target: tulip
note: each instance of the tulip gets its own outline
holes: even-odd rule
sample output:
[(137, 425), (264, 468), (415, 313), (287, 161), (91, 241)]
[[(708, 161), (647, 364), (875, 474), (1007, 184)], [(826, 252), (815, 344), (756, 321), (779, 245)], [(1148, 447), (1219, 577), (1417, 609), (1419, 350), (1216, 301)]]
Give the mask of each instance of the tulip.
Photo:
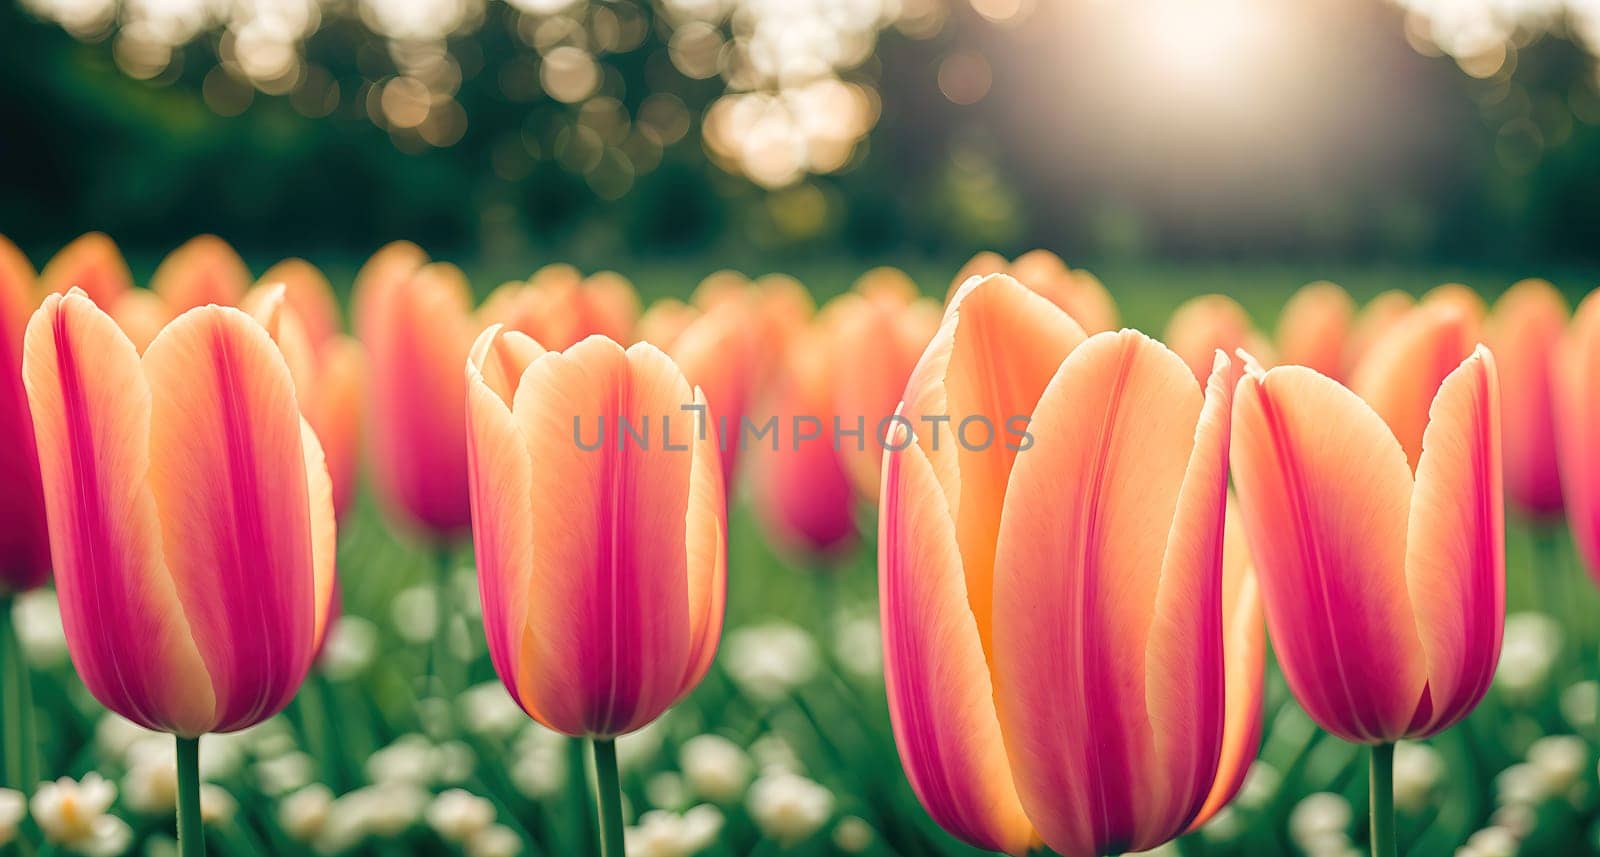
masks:
[(241, 305), (263, 325), (284, 353), (306, 419), (323, 446), (333, 490), (335, 512), (343, 516), (354, 496), (366, 367), (365, 354), (358, 342), (337, 332), (339, 323), (335, 314), (331, 334), (325, 316), (313, 325), (298, 309), (320, 301), (305, 293), (306, 283), (302, 281), (299, 302), (291, 301), (286, 283), (257, 286), (247, 293)]
[(223, 306), (237, 306), (252, 281), (249, 270), (237, 253), (226, 241), (213, 235), (199, 235), (173, 250), (158, 266), (150, 281), (151, 290), (161, 297), (175, 314), (191, 308), (211, 304)]
[(1401, 445), (1413, 470), (1417, 467), (1429, 418), (1430, 404), (1444, 379), (1470, 354), (1479, 338), (1480, 324), (1456, 301), (1424, 301), (1388, 328), (1368, 349), (1351, 373), (1350, 387), (1384, 419)]
[(548, 347), (558, 349), (569, 347), (587, 336), (598, 334), (619, 341), (631, 341), (639, 313), (638, 299), (630, 282), (613, 272), (600, 272), (585, 279), (574, 267), (555, 263), (539, 270), (525, 283), (508, 283), (496, 289), (485, 301), (480, 313), (482, 320), (523, 332)]
[(131, 288), (115, 298), (105, 307), (108, 313), (133, 343), (141, 355), (164, 327), (174, 318), (174, 314), (162, 298), (149, 290), (140, 288)]
[(290, 257), (274, 265), (261, 276), (256, 285), (282, 284), (285, 288), (284, 301), (295, 313), (314, 347), (319, 351), (337, 343), (343, 328), (343, 320), (338, 301), (327, 278), (317, 267), (302, 259)]
[(1179, 305), (1170, 318), (1163, 338), (1166, 344), (1185, 361), (1202, 384), (1211, 372), (1213, 355), (1219, 350), (1229, 355), (1242, 348), (1259, 355), (1270, 355), (1269, 347), (1263, 336), (1257, 331), (1245, 310), (1232, 298), (1218, 294), (1208, 294), (1192, 298)]
[(822, 312), (827, 341), (823, 347), (831, 353), (831, 376), (828, 380), (835, 401), (829, 411), (839, 418), (843, 430), (861, 432), (847, 437), (830, 425), (828, 432), (858, 495), (876, 503), (879, 487), (884, 430), (895, 411), (911, 371), (939, 325), (940, 307), (930, 299), (920, 298), (915, 286), (903, 273), (898, 280), (885, 277), (880, 270), (875, 279), (863, 278), (852, 291), (833, 300)]
[(440, 543), (447, 543), (463, 532), (470, 522), (465, 425), (460, 412), (466, 389), (459, 369), (470, 349), (474, 330), (468, 284), (462, 271), (445, 263), (427, 263), (424, 252), (410, 244), (394, 242), (377, 252), (357, 275), (353, 300), (357, 336), (367, 350), (369, 365), (370, 450), (375, 482), (391, 512)]
[(726, 303), (712, 308), (688, 323), (669, 345), (661, 346), (681, 369), (690, 383), (704, 391), (708, 403), (715, 412), (725, 493), (731, 494), (741, 448), (742, 426), (759, 380), (757, 376), (764, 344), (757, 339), (748, 314), (740, 304)]
[(1412, 296), (1400, 290), (1390, 290), (1381, 293), (1365, 304), (1355, 318), (1345, 351), (1340, 378), (1347, 378), (1374, 343), (1385, 336), (1389, 329), (1407, 315), (1416, 303)]
[[(821, 558), (838, 557), (852, 542), (857, 532), (851, 481), (835, 448), (832, 343), (821, 325), (812, 328), (791, 344), (778, 369), (762, 420), (753, 420), (754, 428), (735, 439), (753, 445), (759, 470), (752, 486), (753, 500), (760, 519), (781, 545), (793, 551)], [(769, 431), (771, 436), (757, 438), (756, 433)]]
[(1007, 273), (1046, 298), (1073, 317), (1090, 334), (1116, 329), (1118, 325), (1118, 309), (1111, 295), (1097, 277), (1087, 271), (1070, 269), (1058, 255), (1046, 249), (1035, 249), (1018, 257), (1008, 264), (1001, 255), (987, 251), (976, 254), (958, 273), (951, 286), (947, 301), (969, 277), (1000, 273)]
[(1374, 855), (1394, 854), (1392, 788), (1393, 742), (1437, 734), (1465, 717), (1487, 692), (1498, 660), (1504, 619), (1504, 534), (1498, 377), (1491, 353), (1479, 346), (1446, 377), (1433, 398), (1414, 476), (1396, 434), (1354, 392), (1302, 366), (1262, 370), (1252, 363), (1240, 384), (1234, 414), (1233, 473), (1245, 529), (1259, 576), (1270, 636), (1290, 688), (1315, 723), (1347, 741), (1372, 745), (1372, 802)]
[[(914, 791), (935, 820), (959, 839), (979, 847), (1021, 855), (1041, 842), (1069, 857), (1150, 849), (1202, 823), (1232, 797), (1254, 752), (1259, 728), (1263, 643), (1248, 562), (1223, 560), (1231, 386), (1228, 360), (1219, 357), (1204, 392), (1178, 356), (1133, 330), (1086, 336), (1070, 317), (1008, 276), (973, 278), (958, 291), (906, 390), (902, 417), (885, 455), (880, 521), (880, 588), (888, 698), (897, 745)], [(990, 445), (961, 441), (960, 424), (980, 418), (1003, 427), (1020, 415), (1027, 435), (1003, 435)]]
[(678, 338), (701, 314), (698, 308), (674, 298), (664, 298), (654, 301), (641, 316), (635, 330), (635, 341), (648, 342), (664, 350), (669, 350)]
[(98, 306), (110, 307), (119, 296), (133, 287), (132, 276), (124, 259), (114, 242), (103, 233), (89, 232), (67, 244), (46, 264), (39, 277), (40, 290), (45, 293), (65, 293), (72, 287), (82, 288)]
[[(592, 738), (599, 793), (602, 854), (621, 857), (622, 831), (614, 737), (644, 727), (687, 693), (706, 675), (720, 639), (726, 587), (726, 513), (715, 433), (690, 407), (705, 408), (706, 400), (659, 349), (644, 343), (625, 349), (604, 337), (591, 337), (562, 352), (546, 351), (531, 339), (495, 325), (480, 334), (465, 362), (474, 537), (486, 634), (493, 664), (510, 693), (533, 719), (561, 733)], [(643, 443), (626, 433), (620, 420), (651, 432)]]
[(81, 290), (48, 297), (27, 325), (23, 371), (35, 425), (63, 623), (72, 660), (89, 691), (107, 708), (147, 728), (174, 733), (178, 738), (180, 843), (185, 854), (201, 852), (197, 742), (203, 733), (236, 731), (264, 721), (287, 705), (307, 673), (326, 627), (333, 592), (334, 520), (329, 481), (317, 437), (300, 418), (292, 379), (281, 353), (260, 325), (239, 310), (209, 306), (185, 313), (161, 331), (141, 359), (129, 338)]
[(43, 494), (29, 405), (22, 377), (23, 342), (27, 316), (34, 299), (35, 276), (30, 262), (9, 240), (0, 236), (0, 483), (5, 489), (0, 494), (0, 728), (4, 733), (5, 784), (27, 793), (38, 781), (34, 758), (33, 726), (35, 719), (30, 675), (19, 639), (12, 625), (12, 595), (43, 585), (50, 573), (51, 557)]
[(1595, 426), (1600, 425), (1600, 290), (1590, 293), (1580, 304), (1566, 333), (1560, 340), (1552, 359), (1552, 389), (1562, 488), (1573, 538), (1591, 574), (1600, 581), (1600, 445), (1595, 438)]
[(1559, 292), (1547, 281), (1529, 279), (1516, 284), (1497, 300), (1485, 326), (1485, 339), (1496, 356), (1503, 394), (1505, 477), (1509, 500), (1534, 518), (1558, 517), (1563, 507), (1557, 453), (1550, 372), (1554, 353), (1567, 324), (1568, 306)]
[(1302, 287), (1284, 305), (1277, 324), (1276, 343), (1279, 361), (1285, 364), (1304, 365), (1337, 380), (1343, 380), (1346, 353), (1356, 312), (1355, 304), (1345, 290), (1332, 282), (1315, 282)]

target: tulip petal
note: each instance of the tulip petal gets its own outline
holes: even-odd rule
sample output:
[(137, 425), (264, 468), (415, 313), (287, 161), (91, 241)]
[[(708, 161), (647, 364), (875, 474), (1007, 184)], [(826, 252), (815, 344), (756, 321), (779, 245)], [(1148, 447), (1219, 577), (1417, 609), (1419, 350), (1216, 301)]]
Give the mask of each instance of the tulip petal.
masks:
[(175, 313), (204, 305), (236, 306), (252, 282), (250, 271), (231, 245), (214, 235), (199, 235), (174, 250), (159, 265), (150, 280), (150, 287)]
[(1356, 313), (1355, 303), (1344, 289), (1333, 283), (1324, 281), (1308, 284), (1297, 291), (1283, 306), (1276, 329), (1276, 342), (1279, 360), (1286, 365), (1304, 365), (1337, 380), (1343, 380), (1345, 365), (1345, 353)]
[(314, 613), (313, 652), (320, 650), (333, 614), (337, 588), (336, 567), (337, 539), (333, 486), (322, 447), (309, 421), (301, 419), (301, 440), (306, 473), (312, 553)]
[(34, 315), (27, 330), (24, 372), (38, 444), (63, 623), (74, 665), (92, 694), (109, 708), (146, 727), (193, 735), (212, 726), (215, 701), (210, 680), (165, 560), (156, 503), (145, 481), (150, 467), (151, 392), (132, 342), (79, 290), (50, 296)]
[[(677, 367), (656, 347), (641, 343), (625, 352), (611, 340), (593, 336), (564, 352), (548, 352), (529, 365), (515, 394), (513, 415), (532, 457), (534, 555), (532, 589), (540, 594), (531, 603), (525, 643), (532, 651), (516, 681), (523, 694), (533, 694), (551, 725), (567, 734), (614, 735), (640, 728), (677, 699), (690, 655), (689, 599), (684, 542), (692, 461), (693, 415), (682, 408), (694, 399)], [(583, 424), (593, 427), (601, 417), (606, 438), (598, 449), (584, 449)]]
[(33, 292), (35, 277), (31, 264), (16, 247), (0, 235), (0, 485), (6, 486), (0, 497), (0, 592), (28, 590), (46, 582), (51, 566), (48, 531), (36, 444), (22, 372), (25, 331), (35, 298)]
[(82, 289), (88, 298), (101, 308), (109, 310), (122, 294), (133, 288), (133, 280), (127, 264), (114, 241), (103, 233), (89, 232), (72, 241), (55, 254), (40, 273), (40, 287), (42, 292), (64, 294), (74, 287)]
[(240, 310), (213, 306), (184, 312), (152, 342), (143, 359), (151, 393), (149, 484), (161, 518), (164, 553), (179, 597), (218, 697), (213, 731), (230, 731), (259, 722), (287, 705), (303, 679), (314, 651), (318, 586), (305, 447), (293, 382), (280, 351), (260, 325)]
[(1015, 854), (1026, 853), (1034, 839), (1033, 828), (1022, 809), (1007, 761), (994, 705), (994, 693), (978, 629), (968, 601), (954, 525), (939, 484), (922, 448), (901, 435), (891, 444), (885, 457), (879, 543), (880, 593), (885, 661), (884, 671), (892, 726), (901, 758), (914, 792), (933, 818), (956, 837), (979, 847)]
[(532, 457), (512, 417), (510, 402), (521, 371), (514, 366), (524, 355), (523, 368), (537, 356), (528, 352), (543, 350), (522, 336), (526, 349), (510, 341), (519, 334), (502, 332), (499, 326), (491, 326), (479, 336), (470, 353), (466, 371), (468, 379), (467, 419), (471, 427), (467, 435), (473, 510), (473, 538), (485, 630), (492, 663), (510, 693), (531, 717), (548, 726), (554, 725), (540, 713), (536, 700), (520, 680), (529, 649), (524, 644), (529, 614), (529, 591), (533, 576)]
[[(1016, 460), (1006, 497), (995, 558), (993, 660), (999, 718), (1021, 801), (1045, 842), (1062, 854), (1113, 853), (1150, 847), (1166, 822), (1146, 811), (1166, 798), (1146, 704), (1148, 644), (1161, 595), (1164, 558), (1203, 405), (1199, 388), (1181, 360), (1142, 333), (1127, 331), (1095, 335), (1069, 355), (1043, 394), (1030, 427), (1036, 444)], [(1211, 625), (1211, 677), (1187, 676), (1184, 683), (1220, 684), (1219, 571), (1213, 564), (1209, 595), (1191, 605), (1190, 623)], [(1174, 605), (1162, 610), (1163, 621), (1178, 623)], [(1220, 562), (1220, 526), (1214, 526), (1215, 551)], [(1196, 466), (1215, 475), (1219, 460)], [(1221, 485), (1212, 485), (1217, 507), (1222, 503)], [(1195, 573), (1173, 567), (1174, 579)], [(1193, 490), (1208, 480), (1198, 475)]]
[(1600, 444), (1594, 443), (1594, 427), (1600, 424), (1600, 289), (1583, 300), (1575, 314), (1570, 328), (1563, 340), (1553, 363), (1560, 463), (1568, 519), (1575, 543), (1592, 576), (1600, 580)]
[(1566, 327), (1568, 310), (1565, 300), (1551, 284), (1542, 280), (1525, 280), (1513, 286), (1496, 303), (1484, 334), (1500, 373), (1503, 402), (1505, 477), (1509, 497), (1528, 513), (1539, 516), (1558, 516), (1562, 508), (1561, 482), (1557, 457), (1550, 371), (1554, 352)]
[(1429, 408), (1441, 382), (1471, 351), (1477, 336), (1477, 327), (1456, 300), (1441, 300), (1415, 308), (1374, 343), (1352, 372), (1350, 387), (1384, 419), (1405, 451), (1409, 465), (1414, 471), (1419, 457)]
[[(937, 475), (956, 526), (969, 600), (986, 653), (992, 648), (994, 557), (1004, 497), (1019, 445), (1007, 430), (1033, 414), (1043, 392), (1066, 356), (1085, 339), (1082, 328), (1065, 313), (1009, 276), (998, 275), (967, 281), (950, 301), (942, 324), (913, 371), (904, 396), (904, 414)], [(972, 444), (962, 442), (957, 432), (970, 420)], [(995, 433), (988, 443), (982, 443), (984, 419)]]
[(1424, 737), (1454, 724), (1472, 710), (1488, 688), (1499, 658), (1505, 603), (1504, 526), (1501, 464), (1499, 383), (1493, 356), (1482, 345), (1445, 380), (1431, 407), (1412, 500), (1406, 559), (1407, 582), (1427, 667), (1430, 713), (1414, 737)]
[(708, 671), (714, 659), (721, 636), (726, 601), (727, 539), (726, 524), (727, 508), (715, 416), (698, 386), (695, 390), (695, 404), (704, 409), (696, 420), (694, 448), (685, 525), (690, 638), (689, 667), (680, 690), (680, 696), (695, 687)]
[(267, 270), (257, 282), (258, 286), (277, 284), (284, 284), (286, 302), (300, 318), (312, 343), (319, 350), (341, 332), (342, 324), (338, 302), (326, 277), (317, 267), (302, 259), (290, 258), (279, 262)]
[(1276, 652), (1294, 694), (1316, 722), (1344, 739), (1359, 742), (1392, 741), (1404, 735), (1423, 691), (1426, 672), (1402, 572), (1412, 485), (1402, 450), (1379, 416), (1350, 390), (1304, 367), (1282, 367), (1243, 378), (1235, 400), (1232, 468)]

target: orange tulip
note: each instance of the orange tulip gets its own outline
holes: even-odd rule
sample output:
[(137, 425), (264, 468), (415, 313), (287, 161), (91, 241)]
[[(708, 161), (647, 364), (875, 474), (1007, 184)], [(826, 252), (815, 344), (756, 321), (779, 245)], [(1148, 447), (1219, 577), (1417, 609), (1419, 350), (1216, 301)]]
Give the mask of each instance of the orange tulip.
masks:
[[(361, 423), (361, 408), (365, 392), (366, 361), (363, 349), (354, 339), (335, 332), (318, 341), (311, 327), (289, 299), (286, 284), (276, 283), (254, 287), (241, 303), (268, 331), (285, 355), (305, 418), (323, 446), (332, 485), (335, 511), (342, 516), (354, 497)], [(303, 293), (298, 306), (305, 306), (307, 296)]]
[(74, 240), (60, 250), (45, 266), (39, 277), (41, 292), (65, 294), (72, 287), (82, 288), (95, 303), (102, 307), (110, 307), (120, 295), (133, 287), (132, 276), (124, 259), (114, 242), (103, 233), (89, 232)]
[(1118, 309), (1109, 292), (1097, 277), (1087, 271), (1071, 269), (1058, 255), (1046, 249), (1036, 249), (1019, 256), (1008, 264), (1001, 255), (987, 251), (977, 254), (961, 269), (951, 286), (946, 302), (969, 277), (1001, 273), (1007, 273), (1050, 301), (1073, 317), (1090, 334), (1116, 329), (1118, 325)]
[(1376, 341), (1384, 337), (1391, 327), (1407, 315), (1416, 303), (1412, 296), (1402, 291), (1391, 290), (1379, 294), (1362, 307), (1355, 319), (1345, 351), (1340, 378), (1347, 378)]
[(1504, 535), (1498, 378), (1492, 355), (1480, 346), (1446, 377), (1433, 398), (1414, 477), (1396, 436), (1354, 392), (1302, 366), (1264, 370), (1252, 365), (1239, 387), (1234, 413), (1233, 474), (1252, 555), (1260, 577), (1269, 631), (1292, 692), (1319, 726), (1351, 742), (1379, 744), (1436, 734), (1467, 716), (1488, 689), (1499, 655), (1504, 609)]
[(789, 346), (773, 380), (763, 419), (753, 420), (755, 431), (771, 431), (764, 439), (749, 431), (734, 440), (749, 444), (758, 471), (751, 487), (757, 512), (777, 541), (791, 550), (826, 556), (837, 555), (853, 542), (856, 532), (855, 508), (851, 482), (840, 455), (835, 451), (832, 343), (821, 325), (810, 328)]
[(1166, 344), (1184, 360), (1196, 377), (1203, 383), (1210, 373), (1214, 354), (1219, 350), (1230, 355), (1243, 348), (1266, 359), (1271, 352), (1266, 340), (1255, 328), (1247, 312), (1232, 298), (1218, 294), (1208, 294), (1192, 298), (1179, 305), (1170, 318), (1163, 338)]
[(673, 298), (663, 298), (654, 302), (641, 316), (635, 330), (635, 340), (650, 343), (664, 350), (670, 349), (677, 338), (702, 314), (696, 307)]
[(0, 494), (0, 594), (27, 590), (43, 584), (50, 574), (51, 560), (39, 466), (29, 406), (22, 378), (23, 340), (28, 315), (34, 302), (35, 274), (27, 258), (7, 239), (0, 235), (0, 485), (6, 486)]
[(712, 308), (688, 324), (669, 346), (661, 346), (681, 369), (691, 384), (701, 389), (714, 413), (725, 492), (731, 494), (740, 454), (742, 425), (757, 387), (763, 344), (757, 339), (749, 315), (741, 304), (727, 303)]
[(460, 369), (471, 346), (474, 328), (468, 283), (460, 270), (446, 263), (428, 263), (426, 255), (414, 245), (398, 241), (379, 250), (357, 274), (353, 303), (357, 336), (367, 350), (371, 462), (377, 488), (392, 511), (436, 538), (448, 540), (462, 532), (470, 522), (466, 428), (461, 409), (467, 393)]
[[(880, 587), (888, 696), (896, 741), (913, 789), (935, 820), (962, 840), (980, 847), (1021, 855), (1041, 841), (1066, 856), (1150, 849), (1202, 823), (1232, 796), (1257, 748), (1263, 649), (1254, 582), (1240, 557), (1224, 562), (1231, 376), (1227, 359), (1219, 357), (1203, 391), (1179, 357), (1136, 331), (1105, 332), (1088, 339), (1070, 316), (1007, 276), (973, 279), (959, 290), (906, 390), (901, 424), (885, 458), (880, 519)], [(1021, 415), (1029, 441), (1005, 433), (986, 446), (958, 428), (975, 417), (1003, 427)]]
[(294, 311), (314, 347), (319, 351), (338, 344), (338, 338), (343, 330), (343, 320), (338, 301), (327, 278), (317, 267), (302, 259), (290, 258), (281, 261), (267, 270), (257, 282), (257, 286), (281, 284), (285, 287), (284, 299), (287, 306)]
[(174, 318), (174, 314), (161, 297), (146, 289), (131, 288), (113, 299), (105, 308), (107, 312), (130, 339), (138, 351), (142, 354), (160, 331)]
[(920, 297), (914, 284), (903, 273), (894, 279), (880, 270), (860, 280), (854, 290), (833, 300), (824, 308), (819, 322), (826, 332), (826, 348), (831, 354), (831, 376), (828, 382), (835, 400), (829, 412), (840, 419), (839, 431), (828, 425), (829, 437), (836, 432), (835, 445), (858, 495), (875, 502), (878, 496), (884, 435), (915, 365), (939, 325), (940, 309), (934, 301)]
[(141, 359), (129, 338), (80, 290), (48, 297), (27, 326), (24, 371), (36, 433), (63, 621), (72, 661), (91, 693), (110, 709), (141, 725), (186, 737), (237, 730), (261, 722), (283, 708), (301, 685), (325, 630), (333, 589), (334, 521), (328, 476), (315, 435), (300, 418), (289, 367), (262, 327), (239, 310), (211, 307), (187, 311), (157, 336)]
[[(645, 343), (625, 349), (602, 337), (591, 337), (562, 352), (547, 352), (529, 337), (494, 325), (477, 338), (466, 366), (474, 534), (486, 635), (495, 669), (511, 694), (534, 720), (567, 735), (606, 738), (639, 729), (695, 687), (709, 667), (720, 639), (726, 580), (726, 520), (715, 434), (687, 407), (707, 404), (665, 354)], [(648, 438), (640, 443), (631, 432), (643, 425)]]
[(1509, 499), (1529, 515), (1537, 517), (1559, 515), (1563, 507), (1557, 453), (1550, 372), (1554, 353), (1567, 324), (1568, 306), (1558, 291), (1547, 281), (1529, 279), (1516, 284), (1497, 300), (1485, 327), (1484, 338), (1496, 356), (1503, 394), (1505, 477)]
[(1298, 290), (1284, 305), (1277, 324), (1276, 343), (1279, 361), (1284, 364), (1304, 365), (1337, 380), (1344, 380), (1345, 357), (1355, 318), (1356, 310), (1354, 302), (1344, 289), (1334, 283), (1322, 281), (1309, 284)]
[(1552, 362), (1552, 395), (1555, 411), (1561, 480), (1570, 528), (1580, 553), (1593, 576), (1600, 580), (1600, 444), (1596, 440), (1595, 427), (1600, 425), (1600, 291), (1594, 291), (1581, 302), (1565, 335), (1561, 338)]
[(173, 313), (180, 313), (190, 308), (212, 304), (223, 306), (237, 306), (252, 281), (250, 272), (235, 250), (225, 241), (213, 235), (199, 235), (173, 250), (158, 266), (150, 281), (150, 289), (160, 296)]
[(1470, 354), (1479, 337), (1480, 323), (1463, 309), (1464, 304), (1453, 299), (1446, 301), (1424, 301), (1390, 326), (1369, 348), (1351, 373), (1350, 387), (1384, 419), (1400, 443), (1413, 470), (1417, 467), (1432, 400), (1444, 379)]
[(539, 270), (525, 283), (508, 283), (498, 288), (485, 300), (479, 316), (486, 322), (499, 323), (528, 335), (547, 347), (559, 350), (570, 346), (590, 335), (600, 334), (618, 341), (631, 341), (639, 315), (639, 302), (631, 284), (614, 272), (601, 272), (585, 278), (571, 265), (553, 264)]

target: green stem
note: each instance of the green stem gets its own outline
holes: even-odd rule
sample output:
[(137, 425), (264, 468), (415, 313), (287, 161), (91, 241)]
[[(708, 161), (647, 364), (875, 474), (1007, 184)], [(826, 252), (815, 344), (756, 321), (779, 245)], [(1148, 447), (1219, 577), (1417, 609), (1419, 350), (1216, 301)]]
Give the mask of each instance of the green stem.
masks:
[(30, 796), (38, 781), (38, 771), (35, 756), (34, 724), (35, 718), (30, 672), (13, 621), (13, 598), (0, 598), (0, 670), (4, 671), (0, 688), (0, 720), (3, 720), (6, 783)]
[(599, 829), (602, 857), (625, 857), (621, 796), (616, 752), (614, 740), (596, 738), (591, 741), (593, 751), (596, 774)]
[(1370, 832), (1372, 857), (1395, 857), (1397, 850), (1395, 831), (1395, 815), (1393, 799), (1393, 770), (1394, 744), (1378, 744), (1371, 747), (1370, 778), (1370, 811), (1371, 815)]
[(430, 652), (430, 675), (432, 682), (428, 692), (446, 697), (455, 690), (450, 680), (452, 656), (449, 650), (451, 625), (453, 618), (453, 583), (451, 579), (453, 568), (453, 552), (448, 545), (440, 545), (435, 552), (436, 573), (435, 586), (435, 636)]
[(179, 853), (181, 857), (203, 857), (205, 850), (204, 834), (200, 806), (199, 760), (199, 738), (176, 737), (177, 787), (177, 822)]

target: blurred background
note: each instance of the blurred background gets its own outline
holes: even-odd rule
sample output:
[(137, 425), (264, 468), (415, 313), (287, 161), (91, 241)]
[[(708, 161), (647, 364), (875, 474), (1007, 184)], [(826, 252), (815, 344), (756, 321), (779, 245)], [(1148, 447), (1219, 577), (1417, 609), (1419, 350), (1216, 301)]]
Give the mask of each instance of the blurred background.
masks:
[(681, 260), (697, 277), (715, 268), (929, 260), (946, 276), (972, 251), (1050, 246), (1077, 266), (1283, 264), (1317, 277), (1376, 266), (1428, 269), (1451, 266), (1515, 275), (1576, 275), (1587, 287), (1600, 267), (1600, 122), (1600, 2), (1576, 0), (765, 0), (0, 0), (0, 228), (39, 262), (86, 229), (109, 231), (142, 272), (189, 235), (214, 231), (263, 264), (290, 253), (351, 268), (385, 240), (410, 237), (438, 255), (522, 275), (550, 257), (607, 267)]

